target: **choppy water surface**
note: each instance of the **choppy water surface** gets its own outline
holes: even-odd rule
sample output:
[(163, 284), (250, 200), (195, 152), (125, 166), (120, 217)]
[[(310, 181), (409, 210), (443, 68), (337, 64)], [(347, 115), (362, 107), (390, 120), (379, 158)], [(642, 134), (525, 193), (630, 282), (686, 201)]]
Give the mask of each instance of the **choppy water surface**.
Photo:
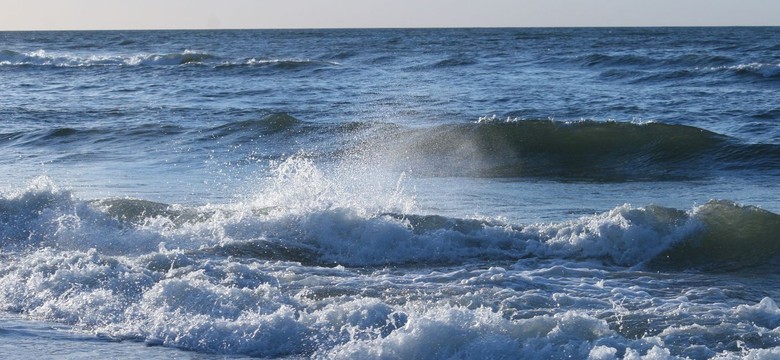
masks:
[(780, 356), (780, 256), (780, 106), (780, 28), (627, 28), (623, 29), (481, 29), (65, 32), (0, 33), (0, 188), (0, 353), (1, 357), (129, 358), (429, 358), (755, 359)]

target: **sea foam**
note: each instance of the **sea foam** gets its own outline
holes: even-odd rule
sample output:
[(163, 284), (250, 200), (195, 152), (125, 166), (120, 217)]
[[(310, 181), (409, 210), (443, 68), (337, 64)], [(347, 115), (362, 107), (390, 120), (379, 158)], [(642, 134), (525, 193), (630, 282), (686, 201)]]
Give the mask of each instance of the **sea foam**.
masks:
[(559, 223), (539, 224), (510, 224), (500, 220), (447, 218), (436, 215), (414, 215), (414, 197), (404, 194), (403, 177), (395, 185), (359, 181), (359, 185), (352, 184), (355, 174), (341, 173), (336, 177), (319, 169), (309, 160), (296, 156), (274, 165), (275, 173), (255, 194), (230, 204), (189, 207), (130, 199), (78, 200), (70, 192), (58, 189), (47, 179), (39, 179), (27, 189), (0, 200), (3, 227), (0, 238), (6, 250), (49, 247), (66, 250), (86, 250), (93, 248), (107, 254), (140, 254), (156, 252), (161, 248), (229, 254), (235, 256), (261, 256), (265, 259), (351, 266), (369, 266), (431, 263), (462, 264), (479, 259), (516, 260), (529, 257), (595, 260), (605, 265), (716, 269), (722, 267), (732, 269), (771, 264), (780, 247), (776, 237), (780, 223), (776, 214), (750, 206), (742, 206), (726, 201), (713, 201), (686, 211), (657, 206), (635, 207), (624, 205), (606, 212)]
[[(624, 205), (603, 213), (559, 223), (517, 225), (482, 219), (454, 219), (431, 215), (413, 215), (401, 181), (379, 192), (360, 192), (380, 185), (349, 186), (353, 175), (320, 169), (302, 155), (274, 164), (274, 175), (258, 187), (257, 193), (231, 204), (186, 207), (131, 199), (79, 200), (44, 177), (0, 200), (3, 224), (0, 281), (1, 310), (21, 313), (32, 318), (66, 323), (81, 331), (119, 340), (131, 340), (216, 354), (239, 354), (263, 357), (304, 356), (319, 358), (459, 358), (510, 357), (672, 358), (662, 338), (672, 339), (687, 328), (669, 326), (654, 336), (640, 325), (615, 326), (623, 316), (635, 316), (616, 303), (588, 296), (593, 290), (605, 288), (605, 281), (579, 282), (581, 297), (561, 292), (532, 296), (541, 278), (550, 287), (560, 278), (599, 279), (611, 268), (641, 267), (678, 250), (685, 254), (702, 247), (708, 255), (708, 241), (728, 241), (716, 234), (726, 226), (716, 219), (727, 217), (740, 233), (749, 228), (757, 245), (778, 225), (776, 214), (723, 201), (708, 203), (687, 211), (651, 206), (638, 208)], [(728, 316), (750, 323), (752, 331), (776, 328), (777, 305), (768, 297), (756, 305), (741, 305), (728, 309)], [(634, 301), (648, 296), (646, 292), (615, 288), (613, 296)], [(661, 303), (654, 309), (667, 313), (676, 302), (679, 309), (693, 309), (685, 299)], [(414, 273), (420, 265), (460, 269), (445, 273)], [(706, 263), (733, 264), (728, 254), (711, 254)], [(465, 270), (472, 264), (487, 261), (505, 264), (485, 270)], [(722, 349), (686, 350), (691, 354), (718, 354)], [(456, 296), (443, 296), (461, 286), (471, 290)], [(765, 258), (742, 266), (760, 266), (772, 263)], [(604, 308), (613, 309), (606, 319), (593, 311)], [(411, 275), (394, 275), (392, 269), (407, 268)], [(530, 290), (521, 297), (506, 289)], [(676, 267), (662, 262), (656, 265), (670, 270)], [(773, 252), (771, 240), (761, 251)], [(732, 331), (727, 323), (718, 333)], [(577, 269), (578, 262), (588, 263), (586, 268)], [(460, 284), (450, 289), (440, 283)], [(699, 267), (698, 261), (684, 266)]]

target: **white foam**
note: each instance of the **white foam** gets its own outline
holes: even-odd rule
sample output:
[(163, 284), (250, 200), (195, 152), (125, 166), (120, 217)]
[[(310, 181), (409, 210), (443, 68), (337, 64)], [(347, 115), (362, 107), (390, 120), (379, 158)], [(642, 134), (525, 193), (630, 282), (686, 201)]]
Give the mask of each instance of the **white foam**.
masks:
[[(465, 359), (515, 357), (534, 359), (573, 357), (584, 358), (675, 359), (662, 340), (677, 342), (693, 337), (700, 340), (735, 333), (773, 330), (779, 310), (769, 297), (754, 305), (741, 305), (709, 315), (736, 320), (713, 327), (698, 326), (671, 328), (633, 341), (614, 331), (597, 309), (613, 312), (609, 302), (595, 298), (586, 287), (578, 286), (578, 296), (564, 292), (537, 291), (540, 300), (531, 299), (515, 285), (554, 288), (556, 283), (542, 279), (555, 276), (589, 279), (604, 276), (598, 271), (568, 271), (554, 265), (549, 271), (523, 272), (498, 266), (476, 271), (461, 270), (415, 277), (414, 284), (442, 284), (442, 294), (417, 300), (394, 287), (413, 278), (394, 278), (386, 273), (364, 275), (344, 268), (331, 269), (301, 266), (295, 263), (251, 261), (214, 257), (160, 247), (160, 251), (136, 256), (108, 256), (96, 250), (64, 251), (48, 248), (13, 255), (0, 264), (0, 302), (5, 310), (25, 313), (32, 317), (71, 324), (84, 331), (121, 339), (139, 339), (149, 343), (220, 354), (242, 354), (262, 357), (309, 356), (316, 358), (396, 358)], [(494, 284), (508, 293), (523, 294), (528, 310), (552, 313), (513, 318), (499, 308), (481, 307), (493, 304), (487, 295)], [(657, 300), (645, 312), (669, 315), (699, 311), (683, 299)], [(641, 303), (653, 295), (637, 289), (612, 295)], [(436, 297), (450, 293), (446, 286), (483, 288), (484, 292)], [(773, 352), (753, 349), (745, 353), (756, 358)], [(715, 355), (710, 349), (692, 349), (687, 353)], [(369, 291), (365, 288), (386, 289), (388, 297)], [(755, 324), (753, 328), (738, 324)], [(522, 274), (533, 273), (534, 279)]]
[(190, 50), (186, 50), (181, 53), (161, 54), (123, 54), (83, 55), (71, 53), (59, 53), (42, 50), (28, 52), (0, 51), (0, 66), (26, 66), (80, 67), (103, 66), (170, 66), (194, 63), (203, 63), (215, 57), (207, 53)]
[(406, 325), (383, 338), (353, 341), (336, 347), (327, 354), (328, 358), (362, 359), (405, 358), (444, 359), (456, 358), (461, 359), (510, 358), (544, 359), (565, 356), (584, 358), (588, 352), (590, 341), (614, 335), (605, 322), (573, 312), (564, 313), (553, 316), (538, 316), (530, 319), (514, 321), (506, 319), (486, 308), (469, 309), (439, 305), (420, 310), (409, 317)]
[(414, 263), (458, 263), (472, 259), (518, 259), (528, 256), (606, 260), (617, 265), (634, 266), (649, 260), (676, 243), (701, 230), (701, 223), (687, 213), (657, 207), (637, 208), (624, 205), (607, 212), (562, 223), (531, 225), (520, 227), (493, 221), (428, 218), (412, 221), (405, 216), (414, 209), (414, 197), (406, 194), (401, 179), (396, 183), (380, 183), (337, 168), (336, 176), (324, 172), (304, 157), (296, 156), (274, 165), (274, 174), (255, 194), (234, 204), (205, 206), (186, 210), (198, 215), (181, 224), (162, 214), (148, 216), (138, 223), (128, 224), (114, 219), (102, 208), (73, 198), (71, 193), (56, 188), (49, 179), (37, 180), (27, 189), (0, 201), (7, 208), (5, 225), (0, 232), (6, 244), (49, 246), (70, 250), (95, 248), (106, 254), (155, 253), (163, 242), (168, 249), (196, 249), (213, 245), (257, 241), (267, 241), (280, 247), (304, 249), (317, 255), (322, 262), (357, 266)]
[[(672, 359), (680, 350), (680, 342), (695, 335), (698, 342), (682, 350), (693, 357), (731, 356), (711, 339), (773, 331), (780, 325), (780, 310), (770, 297), (756, 304), (723, 306), (724, 293), (715, 291), (709, 309), (690, 300), (710, 291), (694, 292), (663, 298), (654, 297), (652, 287), (664, 280), (648, 278), (626, 287), (620, 278), (609, 278), (615, 265), (638, 265), (700, 229), (699, 208), (686, 212), (654, 207), (638, 208), (624, 205), (607, 212), (562, 223), (515, 226), (492, 221), (406, 215), (408, 200), (399, 184), (351, 186), (352, 175), (345, 179), (322, 170), (305, 158), (295, 157), (278, 164), (275, 174), (254, 194), (236, 203), (188, 208), (174, 207), (129, 221), (111, 217), (107, 207), (79, 200), (44, 177), (0, 199), (3, 243), (0, 252), (0, 307), (35, 318), (65, 323), (89, 333), (211, 353), (265, 357), (308, 356), (315, 358), (513, 358)], [(238, 248), (258, 243), (271, 244), (286, 251), (302, 250), (314, 263), (349, 265), (358, 268), (305, 266), (289, 258), (264, 258), (239, 251), (225, 255), (217, 251), (229, 245)], [(716, 326), (690, 324), (669, 326), (662, 321), (644, 324), (649, 313), (660, 318), (734, 319)], [(746, 348), (744, 354), (759, 357), (773, 352)], [(176, 211), (193, 216), (177, 220)], [(390, 264), (387, 269), (363, 267)]]
[(623, 358), (625, 360), (662, 360), (683, 359), (676, 356), (672, 356), (669, 350), (658, 346), (653, 346), (653, 348), (647, 351), (646, 355), (642, 355), (637, 351), (633, 349), (627, 349), (625, 354)]
[(741, 354), (737, 354), (729, 353), (725, 352), (716, 356), (711, 359), (716, 360), (776, 360), (780, 359), (780, 347), (772, 347), (774, 348), (762, 349), (752, 349), (743, 351)]
[(623, 205), (607, 212), (562, 223), (528, 227), (522, 232), (537, 235), (540, 240), (528, 246), (533, 246), (532, 252), (540, 255), (598, 259), (603, 258), (609, 259), (617, 264), (630, 266), (640, 264), (653, 258), (674, 244), (700, 231), (702, 224), (684, 214), (670, 215), (666, 209), (653, 207), (643, 208), (634, 208), (629, 205)]
[(617, 359), (616, 355), (617, 353), (617, 349), (607, 346), (600, 345), (592, 348), (588, 355), (588, 360), (612, 360)]
[(770, 329), (774, 329), (780, 326), (780, 309), (776, 303), (772, 298), (764, 297), (757, 305), (741, 305), (736, 308), (735, 314), (742, 319), (749, 321), (755, 325), (764, 327)]

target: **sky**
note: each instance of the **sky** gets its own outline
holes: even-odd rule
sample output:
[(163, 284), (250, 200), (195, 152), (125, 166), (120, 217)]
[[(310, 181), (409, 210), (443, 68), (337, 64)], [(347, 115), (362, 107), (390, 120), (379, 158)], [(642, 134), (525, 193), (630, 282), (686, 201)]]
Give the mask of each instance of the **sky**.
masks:
[(780, 26), (780, 0), (161, 0), (160, 0), (0, 0), (0, 30), (87, 30), (110, 29), (248, 29), (286, 28), (489, 27), (630, 26)]

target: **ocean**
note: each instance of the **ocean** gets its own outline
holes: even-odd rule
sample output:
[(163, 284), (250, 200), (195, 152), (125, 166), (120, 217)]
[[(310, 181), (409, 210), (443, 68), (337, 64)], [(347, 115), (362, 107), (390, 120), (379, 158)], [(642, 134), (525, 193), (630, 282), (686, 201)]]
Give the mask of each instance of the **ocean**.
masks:
[(755, 359), (780, 358), (780, 170), (780, 27), (722, 27), (718, 28), (563, 28), (0, 32), (0, 334), (0, 359), (137, 359)]

